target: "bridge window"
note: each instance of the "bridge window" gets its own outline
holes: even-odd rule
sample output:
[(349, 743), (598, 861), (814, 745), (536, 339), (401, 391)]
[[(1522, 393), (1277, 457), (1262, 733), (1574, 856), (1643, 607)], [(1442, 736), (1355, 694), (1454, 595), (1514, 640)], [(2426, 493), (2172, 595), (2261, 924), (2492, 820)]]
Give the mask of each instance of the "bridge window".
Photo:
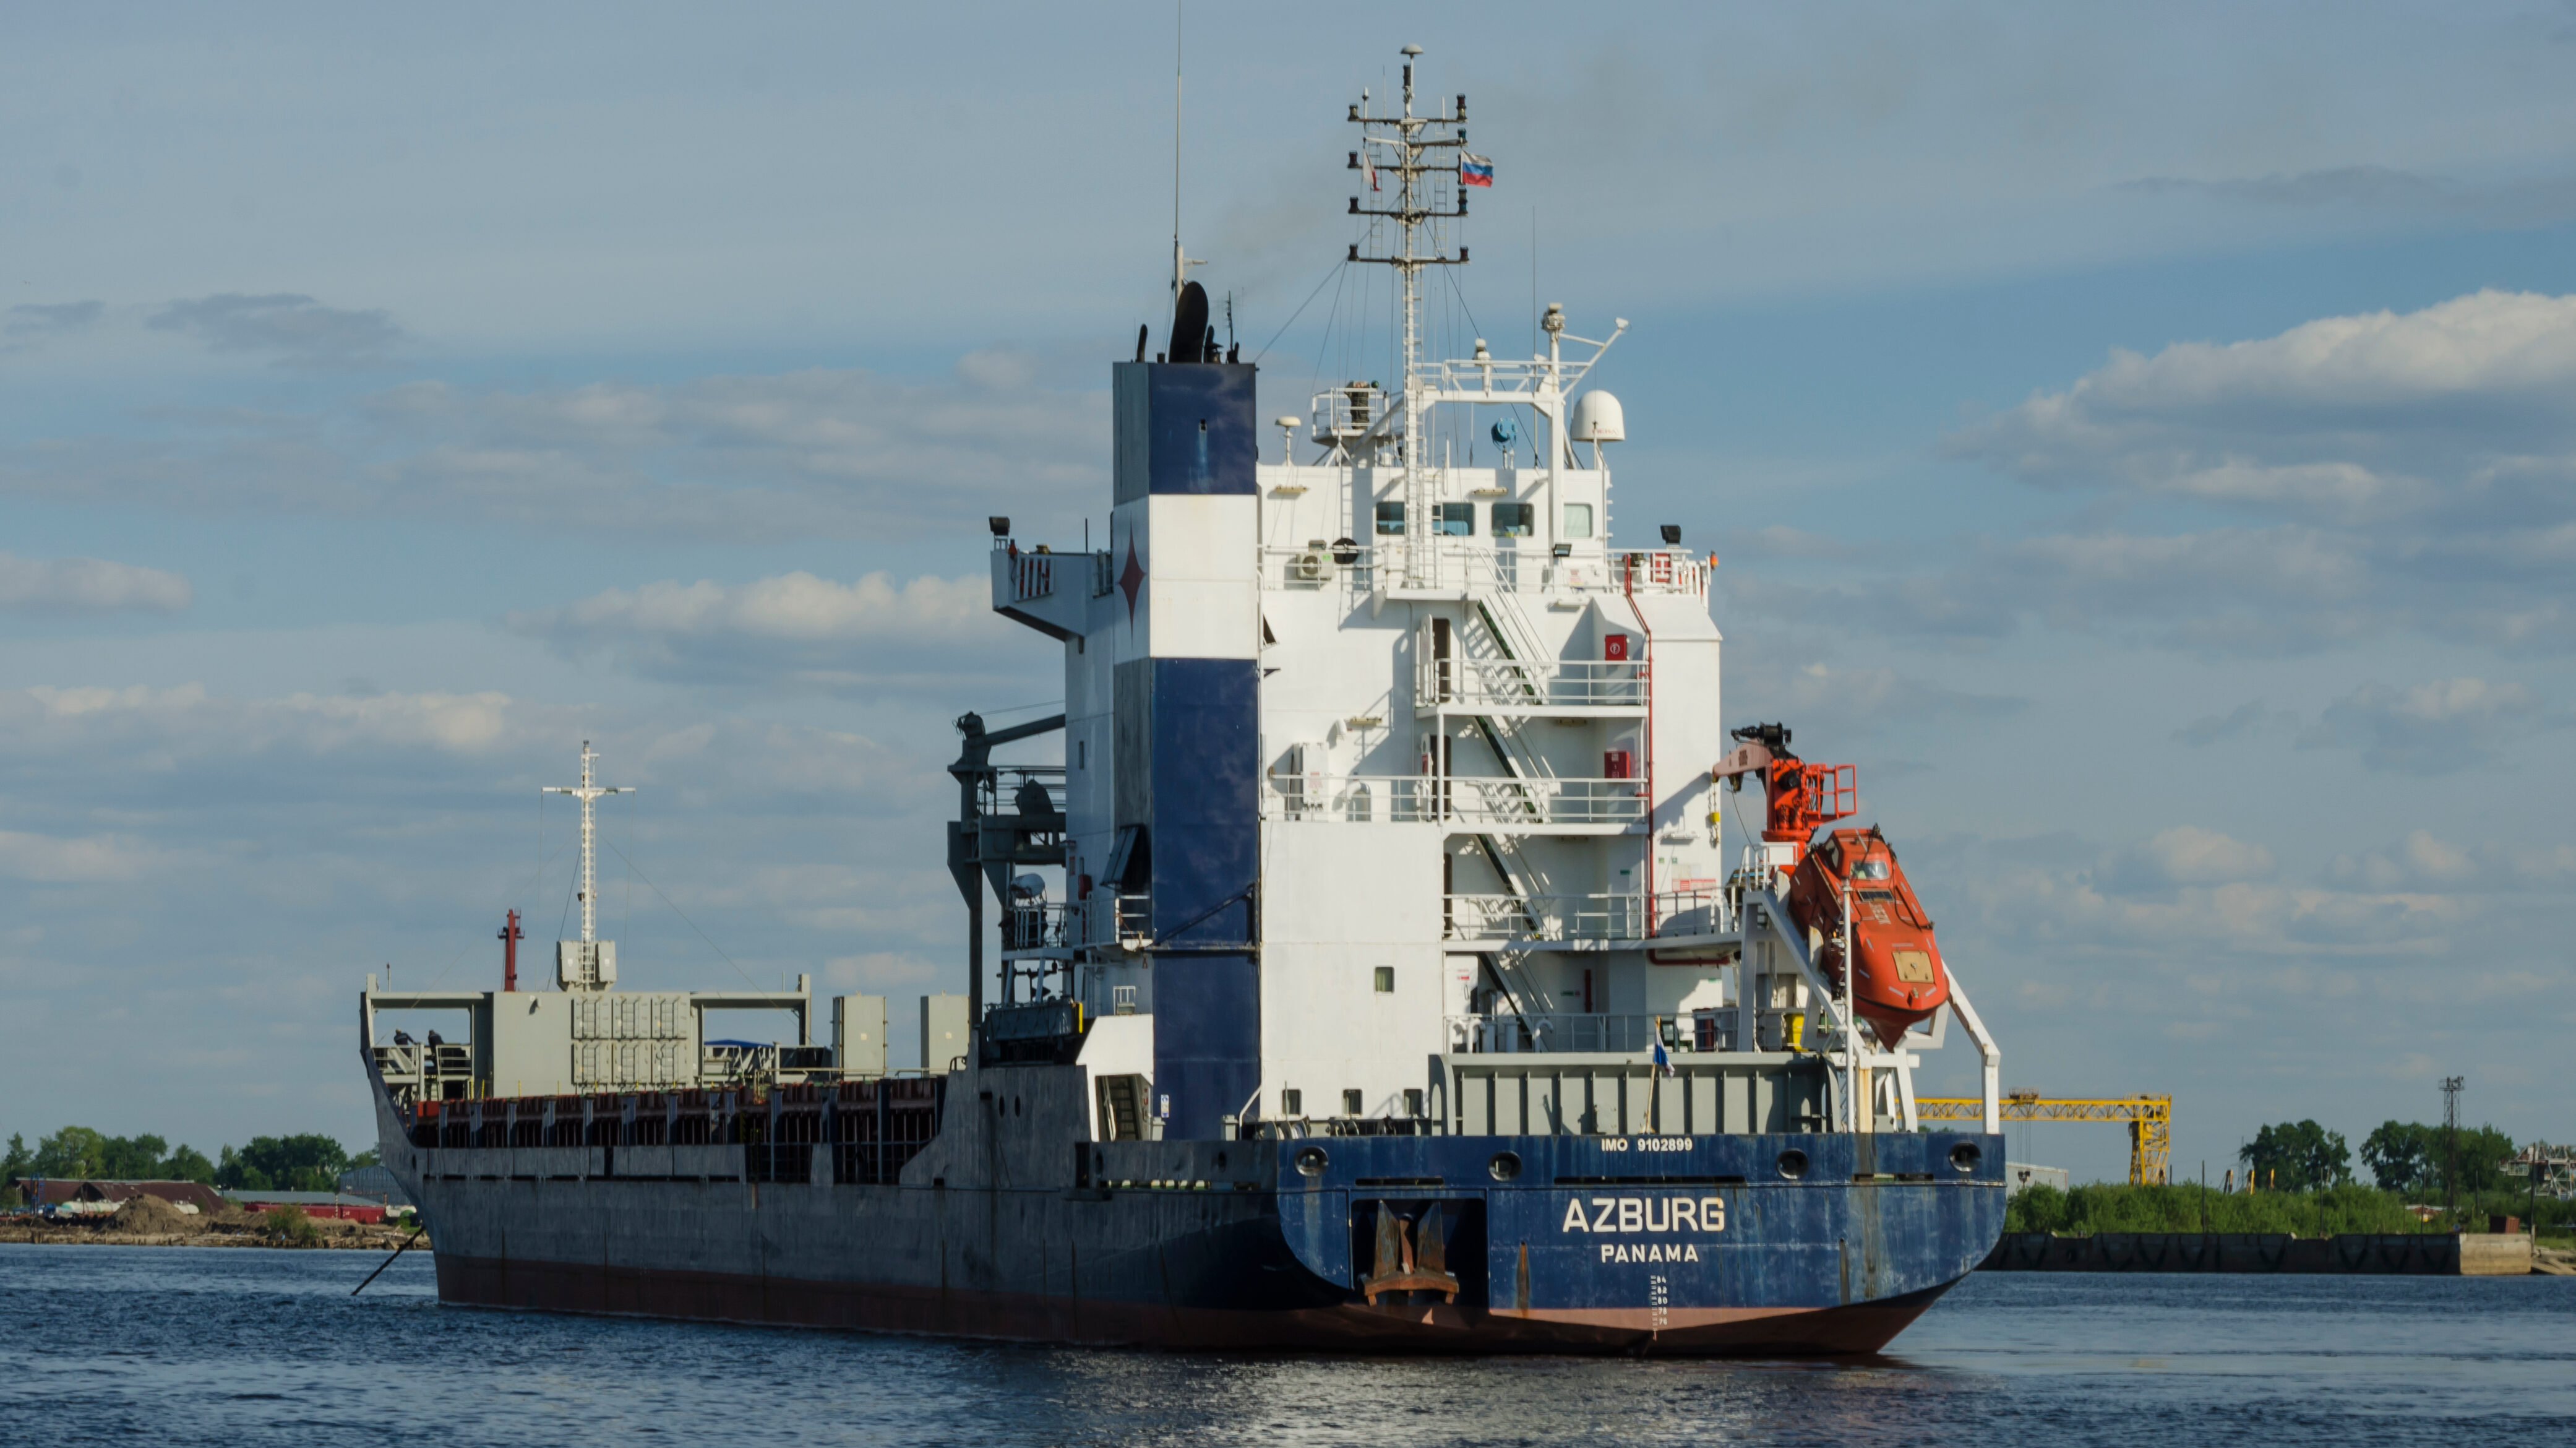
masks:
[(1382, 536), (1402, 535), (1404, 531), (1404, 517), (1405, 505), (1400, 501), (1386, 501), (1375, 504), (1375, 533)]
[(1473, 536), (1475, 504), (1470, 503), (1438, 503), (1434, 533), (1438, 536)]
[(1491, 509), (1491, 535), (1498, 537), (1525, 537), (1533, 535), (1535, 506), (1528, 503), (1495, 503)]
[(1564, 518), (1560, 537), (1569, 540), (1589, 539), (1593, 537), (1593, 507), (1588, 503), (1569, 503), (1564, 505)]

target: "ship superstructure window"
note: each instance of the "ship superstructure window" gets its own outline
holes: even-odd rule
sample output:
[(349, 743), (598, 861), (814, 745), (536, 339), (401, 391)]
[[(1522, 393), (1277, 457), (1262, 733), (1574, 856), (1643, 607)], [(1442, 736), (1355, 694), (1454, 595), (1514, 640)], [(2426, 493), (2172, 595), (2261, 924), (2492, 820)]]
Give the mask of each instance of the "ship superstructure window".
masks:
[(1302, 1092), (1296, 1089), (1283, 1089), (1281, 1096), (1282, 1115), (1288, 1117), (1297, 1117), (1303, 1115)]
[(1424, 1113), (1424, 1092), (1418, 1088), (1408, 1088), (1403, 1092), (1404, 1114), (1409, 1117), (1420, 1118)]
[(1374, 972), (1374, 992), (1379, 993), (1394, 993), (1394, 969), (1390, 966), (1378, 966)]
[(1535, 505), (1527, 503), (1495, 503), (1491, 509), (1491, 535), (1497, 537), (1526, 537), (1534, 534)]
[(1560, 537), (1570, 540), (1589, 539), (1593, 536), (1593, 507), (1588, 503), (1567, 503), (1563, 507), (1564, 518)]
[(1386, 501), (1375, 504), (1375, 533), (1382, 536), (1395, 536), (1404, 534), (1404, 517), (1405, 505), (1400, 501)]
[(1346, 1089), (1343, 1093), (1343, 1115), (1356, 1117), (1364, 1113), (1364, 1093), (1358, 1089)]
[(1445, 502), (1437, 505), (1436, 525), (1433, 532), (1438, 536), (1473, 536), (1475, 504), (1463, 502)]

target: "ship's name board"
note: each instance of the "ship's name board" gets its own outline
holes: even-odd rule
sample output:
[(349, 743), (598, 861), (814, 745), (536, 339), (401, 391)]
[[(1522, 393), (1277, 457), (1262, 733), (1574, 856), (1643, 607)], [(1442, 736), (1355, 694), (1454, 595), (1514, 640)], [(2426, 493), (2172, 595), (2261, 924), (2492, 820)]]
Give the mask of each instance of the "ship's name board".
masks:
[(1560, 1232), (1671, 1234), (1681, 1232), (1723, 1232), (1725, 1203), (1722, 1197), (1656, 1196), (1572, 1198), (1568, 1201)]

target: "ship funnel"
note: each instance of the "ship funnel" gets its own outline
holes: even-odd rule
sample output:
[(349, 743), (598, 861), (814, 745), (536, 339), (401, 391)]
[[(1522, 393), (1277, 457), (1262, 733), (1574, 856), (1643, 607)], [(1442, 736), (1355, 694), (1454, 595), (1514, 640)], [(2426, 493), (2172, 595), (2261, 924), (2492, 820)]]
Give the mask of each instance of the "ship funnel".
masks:
[(1166, 355), (1170, 363), (1206, 361), (1207, 339), (1209, 329), (1209, 302), (1204, 288), (1196, 282), (1187, 282), (1182, 286), (1177, 300), (1169, 350)]

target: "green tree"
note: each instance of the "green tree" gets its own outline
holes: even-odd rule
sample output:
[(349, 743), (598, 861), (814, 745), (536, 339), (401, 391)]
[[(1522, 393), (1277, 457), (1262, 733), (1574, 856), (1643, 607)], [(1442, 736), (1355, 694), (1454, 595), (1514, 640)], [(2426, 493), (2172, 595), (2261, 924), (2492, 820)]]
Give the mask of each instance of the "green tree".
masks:
[[(333, 1190), (339, 1173), (348, 1167), (348, 1154), (336, 1140), (316, 1132), (286, 1137), (255, 1137), (236, 1154), (227, 1146), (217, 1172), (218, 1184), (233, 1188), (314, 1191)], [(234, 1179), (223, 1180), (228, 1171)]]
[(21, 1177), (32, 1173), (34, 1154), (26, 1147), (22, 1133), (13, 1133), (9, 1139), (9, 1148), (4, 1161), (0, 1161), (0, 1184), (12, 1183)]
[(162, 1179), (193, 1181), (211, 1185), (215, 1179), (217, 1168), (215, 1163), (193, 1148), (182, 1143), (159, 1167), (156, 1176)]
[(2038, 1183), (2027, 1187), (2012, 1196), (2007, 1205), (2006, 1231), (2054, 1232), (2063, 1230), (2068, 1224), (2068, 1194), (2048, 1183)]
[[(2462, 1127), (2456, 1134), (2457, 1187), (2464, 1194), (2494, 1191), (2509, 1186), (2522, 1186), (2526, 1178), (2520, 1170), (2506, 1168), (2503, 1164), (2518, 1149), (2511, 1137), (2487, 1124), (2473, 1129)], [(2437, 1174), (2445, 1168), (2441, 1137), (2445, 1134), (2442, 1128), (2432, 1128), (2436, 1151), (2435, 1168)]]
[(2441, 1155), (2436, 1128), (2390, 1120), (2373, 1129), (2362, 1146), (2361, 1157), (2379, 1186), (2418, 1199), (2439, 1189)]
[(49, 1178), (83, 1179), (103, 1176), (107, 1151), (107, 1138), (95, 1130), (78, 1126), (67, 1126), (39, 1140), (32, 1168), (32, 1175)]
[(109, 1137), (102, 1140), (98, 1176), (111, 1179), (130, 1180), (159, 1178), (168, 1143), (158, 1135), (144, 1134), (132, 1138)]
[(2263, 1126), (2252, 1143), (2240, 1149), (2239, 1157), (2254, 1174), (2252, 1178), (2263, 1190), (2312, 1190), (2350, 1181), (2350, 1150), (2341, 1134), (2326, 1130), (2313, 1120)]
[(263, 1172), (249, 1165), (232, 1146), (227, 1145), (220, 1148), (214, 1185), (226, 1190), (266, 1190), (275, 1188), (275, 1183)]

